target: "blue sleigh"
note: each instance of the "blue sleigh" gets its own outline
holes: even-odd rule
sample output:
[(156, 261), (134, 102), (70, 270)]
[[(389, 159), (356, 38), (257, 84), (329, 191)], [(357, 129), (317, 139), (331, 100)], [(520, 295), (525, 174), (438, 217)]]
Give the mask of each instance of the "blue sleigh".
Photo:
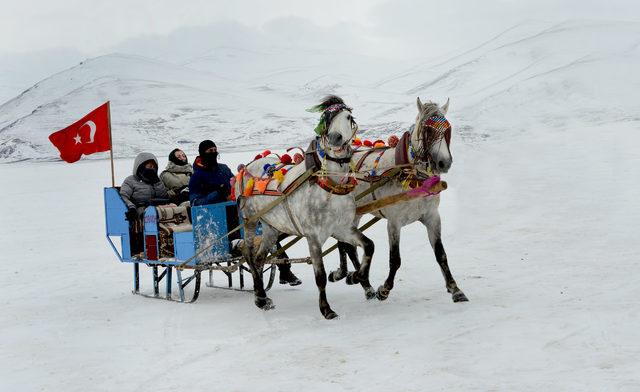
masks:
[[(161, 230), (162, 226), (163, 210), (159, 207), (147, 207), (142, 222), (135, 223), (142, 226), (141, 232), (132, 229), (132, 224), (124, 218), (127, 208), (116, 187), (104, 188), (104, 199), (107, 240), (122, 263), (133, 263), (133, 293), (151, 297), (173, 300), (172, 289), (174, 271), (179, 302), (195, 302), (199, 296), (202, 271), (209, 271), (207, 286), (212, 287), (237, 290), (245, 290), (245, 273), (250, 271), (239, 251), (232, 246), (243, 240), (243, 230), (232, 230), (237, 227), (239, 220), (237, 203), (233, 201), (191, 208), (190, 222), (183, 218), (183, 222), (176, 221), (169, 232)], [(140, 294), (140, 264), (151, 267), (153, 283), (153, 294)], [(287, 259), (275, 259), (266, 264), (262, 272), (266, 291), (271, 287), (275, 278), (275, 264)], [(214, 272), (226, 275), (226, 286), (214, 285)], [(164, 297), (160, 296), (160, 286), (163, 279), (165, 288)], [(233, 274), (238, 274), (239, 287), (234, 284)], [(188, 285), (192, 294), (188, 299), (185, 294)]]

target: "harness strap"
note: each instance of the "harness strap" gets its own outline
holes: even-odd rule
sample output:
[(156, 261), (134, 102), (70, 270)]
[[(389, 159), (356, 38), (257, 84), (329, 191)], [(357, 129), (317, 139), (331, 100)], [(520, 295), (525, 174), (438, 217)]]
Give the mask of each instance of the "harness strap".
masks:
[(288, 216), (288, 217), (292, 223), (298, 234), (298, 236), (302, 236), (302, 232), (293, 215), (291, 211), (290, 206), (288, 200), (288, 198), (285, 198), (283, 202), (284, 207)]
[[(295, 190), (314, 174), (314, 171), (308, 169), (302, 176), (295, 180), (293, 184), (288, 188), (288, 192), (280, 196), (266, 206), (255, 215), (246, 219), (250, 222), (254, 222), (267, 213), (275, 207), (286, 198), (289, 194)], [(212, 241), (210, 245), (199, 250), (193, 256), (176, 266), (176, 269), (183, 270), (186, 265), (212, 247), (221, 240), (238, 231), (244, 227), (244, 223), (241, 223), (229, 232), (221, 236), (214, 241)]]

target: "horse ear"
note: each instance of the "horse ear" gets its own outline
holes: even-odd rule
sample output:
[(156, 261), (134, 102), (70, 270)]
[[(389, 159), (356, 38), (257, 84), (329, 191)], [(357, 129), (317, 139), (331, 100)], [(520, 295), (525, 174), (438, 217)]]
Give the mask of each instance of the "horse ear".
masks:
[(448, 98), (446, 102), (442, 107), (441, 109), (443, 113), (444, 115), (445, 113), (445, 116), (448, 111), (450, 101), (449, 98)]
[(417, 107), (419, 112), (421, 112), (423, 108), (422, 102), (421, 101), (419, 97), (417, 97)]

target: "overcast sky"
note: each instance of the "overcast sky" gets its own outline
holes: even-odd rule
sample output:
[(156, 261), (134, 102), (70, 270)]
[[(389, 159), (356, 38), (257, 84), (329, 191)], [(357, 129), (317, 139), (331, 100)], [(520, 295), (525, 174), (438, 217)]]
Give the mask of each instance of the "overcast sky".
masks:
[(410, 62), (412, 58), (434, 57), (480, 43), (514, 25), (528, 21), (557, 22), (573, 19), (640, 21), (640, 0), (456, 0), (281, 0), (259, 1), (237, 0), (229, 1), (207, 0), (67, 0), (47, 1), (25, 0), (0, 0), (0, 102), (4, 91), (5, 98), (47, 76), (76, 64), (84, 58), (115, 52), (121, 52), (171, 60), (197, 55), (219, 46), (230, 46), (258, 49), (269, 45), (349, 51)]
[[(123, 41), (143, 35), (165, 35), (183, 27), (211, 25), (220, 22), (236, 22), (249, 28), (260, 29), (271, 21), (292, 16), (308, 19), (309, 23), (325, 28), (346, 25), (354, 27), (347, 33), (359, 35), (364, 39), (394, 39), (403, 51), (418, 39), (448, 41), (452, 38), (496, 33), (511, 25), (527, 19), (554, 21), (576, 18), (634, 20), (640, 17), (638, 0), (481, 0), (401, 0), (397, 1), (371, 0), (318, 0), (312, 1), (290, 0), (252, 1), (240, 0), (229, 1), (195, 0), (112, 0), (108, 1), (82, 0), (37, 1), (31, 0), (0, 0), (3, 17), (0, 24), (0, 52), (28, 52), (62, 47), (81, 51), (91, 55), (103, 54)], [(385, 49), (373, 44), (369, 49), (385, 55)]]

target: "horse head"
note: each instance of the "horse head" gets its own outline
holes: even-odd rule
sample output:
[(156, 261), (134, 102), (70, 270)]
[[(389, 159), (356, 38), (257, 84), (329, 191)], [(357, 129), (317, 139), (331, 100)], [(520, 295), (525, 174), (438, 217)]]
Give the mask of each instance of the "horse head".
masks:
[(452, 164), (452, 156), (450, 151), (451, 131), (451, 126), (445, 117), (449, 106), (449, 100), (441, 107), (436, 103), (429, 101), (423, 104), (418, 96), (417, 100), (418, 114), (416, 118), (416, 122), (411, 137), (411, 146), (415, 156), (415, 161), (425, 163), (431, 170), (434, 174), (447, 173)]
[(315, 107), (317, 111), (322, 111), (320, 122), (315, 132), (320, 136), (320, 143), (321, 147), (326, 153), (328, 157), (339, 159), (350, 158), (353, 152), (351, 148), (351, 142), (357, 131), (358, 127), (352, 115), (352, 109), (346, 105), (340, 97), (333, 95), (324, 98), (320, 104)]

